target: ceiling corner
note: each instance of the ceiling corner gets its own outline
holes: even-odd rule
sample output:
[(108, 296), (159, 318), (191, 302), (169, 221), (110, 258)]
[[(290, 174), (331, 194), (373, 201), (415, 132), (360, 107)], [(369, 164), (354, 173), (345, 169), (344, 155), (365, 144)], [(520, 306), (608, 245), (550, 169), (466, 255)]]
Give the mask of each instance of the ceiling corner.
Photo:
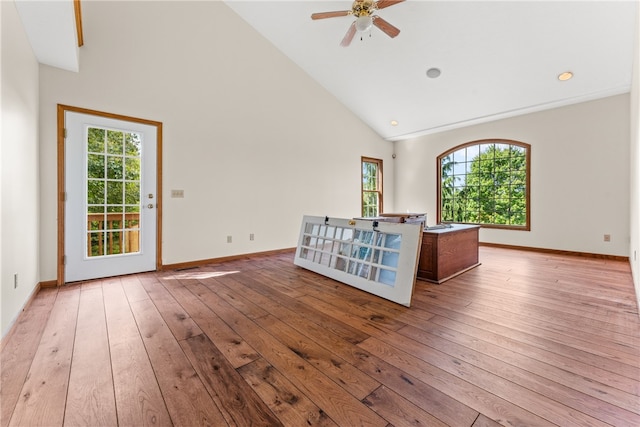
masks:
[(34, 53), (39, 63), (75, 72), (79, 72), (79, 61), (78, 34), (76, 30), (76, 18), (73, 0), (38, 1), (34, 0), (15, 0), (17, 10)]

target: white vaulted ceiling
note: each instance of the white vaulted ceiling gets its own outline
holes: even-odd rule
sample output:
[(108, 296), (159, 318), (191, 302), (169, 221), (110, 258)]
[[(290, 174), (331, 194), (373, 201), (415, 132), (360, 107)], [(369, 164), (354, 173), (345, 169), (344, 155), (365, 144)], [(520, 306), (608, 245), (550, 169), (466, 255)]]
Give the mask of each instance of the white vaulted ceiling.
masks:
[[(360, 40), (359, 34), (347, 49), (338, 45), (354, 18), (349, 16), (312, 21), (309, 16), (315, 12), (351, 9), (351, 1), (258, 1), (228, 0), (227, 4), (245, 20), (384, 138), (397, 140), (452, 128), (628, 92), (630, 88), (637, 1), (429, 1), (411, 0), (380, 10), (376, 13), (402, 31), (397, 38), (391, 39), (375, 27)], [(436, 79), (425, 76), (429, 68), (439, 68), (442, 74)], [(556, 76), (570, 70), (575, 77), (562, 83)]]
[[(398, 140), (458, 127), (628, 92), (631, 86), (632, 54), (637, 37), (634, 28), (637, 1), (577, 1), (559, 1), (409, 0), (380, 10), (376, 13), (402, 31), (393, 40), (375, 27), (368, 33), (358, 34), (349, 47), (340, 47), (340, 42), (354, 18), (347, 16), (312, 21), (311, 13), (351, 9), (351, 0), (331, 1), (298, 0), (282, 1), (226, 0), (226, 4), (382, 137), (391, 140)], [(72, 0), (17, 0), (16, 4), (39, 62), (68, 70), (79, 71), (79, 58)], [(570, 70), (575, 76), (567, 82), (558, 81), (557, 75)], [(437, 68), (442, 72), (438, 78), (428, 78), (426, 73), (429, 68)]]

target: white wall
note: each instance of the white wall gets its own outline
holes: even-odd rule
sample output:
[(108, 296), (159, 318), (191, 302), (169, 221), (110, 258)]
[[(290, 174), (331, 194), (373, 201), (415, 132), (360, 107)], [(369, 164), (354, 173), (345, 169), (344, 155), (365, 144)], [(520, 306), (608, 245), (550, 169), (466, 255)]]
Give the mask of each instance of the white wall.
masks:
[[(396, 143), (395, 167), (398, 171), (395, 190), (395, 206), (398, 211), (427, 212), (430, 225), (436, 222), (436, 184), (437, 180), (436, 157), (443, 152), (465, 142), (489, 138), (512, 139), (532, 144), (531, 179), (531, 232), (490, 229), (481, 229), (480, 239), (484, 242), (540, 248), (625, 256), (629, 255), (629, 95), (619, 95), (598, 100), (454, 130)], [(611, 234), (611, 243), (603, 242), (603, 234)]]
[[(392, 143), (384, 141), (221, 2), (83, 2), (84, 45), (81, 49), (79, 74), (44, 66), (40, 68), (41, 160), (41, 280), (53, 280), (56, 276), (56, 110), (57, 103), (160, 121), (164, 123), (164, 159), (163, 264), (171, 264), (296, 246), (302, 214), (351, 217), (360, 215), (360, 155), (384, 159), (385, 188), (393, 189)], [(184, 199), (170, 199), (170, 189), (184, 189)], [(392, 209), (394, 200), (385, 197), (385, 208)], [(233, 244), (226, 243), (226, 235), (233, 235)], [(249, 241), (249, 233), (255, 233), (255, 241)]]
[(631, 94), (631, 105), (630, 110), (631, 124), (630, 155), (630, 193), (629, 197), (630, 201), (630, 250), (629, 254), (638, 304), (640, 307), (640, 262), (638, 258), (640, 257), (640, 9), (638, 9), (636, 15), (636, 35), (634, 51), (633, 76)]
[[(13, 1), (0, 1), (1, 35), (1, 123), (0, 166), (1, 170), (0, 211), (0, 236), (1, 244), (0, 255), (1, 301), (0, 327), (2, 336), (6, 334), (20, 312), (36, 289), (39, 281), (39, 266), (38, 235), (39, 230), (38, 173), (38, 65), (23, 29)], [(18, 287), (14, 288), (14, 273), (18, 273)]]

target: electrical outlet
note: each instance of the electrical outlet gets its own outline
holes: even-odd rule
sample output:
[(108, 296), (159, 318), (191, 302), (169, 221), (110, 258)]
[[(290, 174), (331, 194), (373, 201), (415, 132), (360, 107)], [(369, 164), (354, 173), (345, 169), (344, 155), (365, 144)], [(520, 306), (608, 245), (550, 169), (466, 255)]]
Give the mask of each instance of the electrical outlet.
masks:
[(14, 273), (14, 288), (15, 290), (18, 286), (18, 273)]
[(229, 235), (227, 237), (227, 243), (232, 243), (232, 237), (233, 236)]
[(609, 234), (604, 234), (604, 242), (610, 242), (611, 240), (611, 235)]
[(254, 234), (252, 233), (250, 233), (249, 238), (250, 241), (253, 241), (254, 239)]

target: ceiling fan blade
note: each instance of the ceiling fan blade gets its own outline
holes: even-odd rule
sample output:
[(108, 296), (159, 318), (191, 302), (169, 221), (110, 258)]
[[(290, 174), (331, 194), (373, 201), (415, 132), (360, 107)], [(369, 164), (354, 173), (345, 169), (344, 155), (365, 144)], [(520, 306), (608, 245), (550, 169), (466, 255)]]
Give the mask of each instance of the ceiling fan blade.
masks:
[(399, 3), (406, 1), (404, 0), (379, 0), (376, 5), (376, 9), (381, 9), (392, 6)]
[(373, 16), (373, 24), (381, 30), (390, 37), (393, 38), (397, 36), (400, 32), (400, 30), (383, 19), (376, 15), (377, 16)]
[(336, 17), (346, 16), (352, 13), (350, 9), (346, 11), (334, 11), (328, 12), (314, 13), (310, 16), (312, 20), (323, 19), (329, 18)]
[(356, 28), (355, 21), (354, 21), (349, 28), (343, 39), (340, 44), (340, 45), (344, 47), (348, 47), (353, 39), (356, 33)]

